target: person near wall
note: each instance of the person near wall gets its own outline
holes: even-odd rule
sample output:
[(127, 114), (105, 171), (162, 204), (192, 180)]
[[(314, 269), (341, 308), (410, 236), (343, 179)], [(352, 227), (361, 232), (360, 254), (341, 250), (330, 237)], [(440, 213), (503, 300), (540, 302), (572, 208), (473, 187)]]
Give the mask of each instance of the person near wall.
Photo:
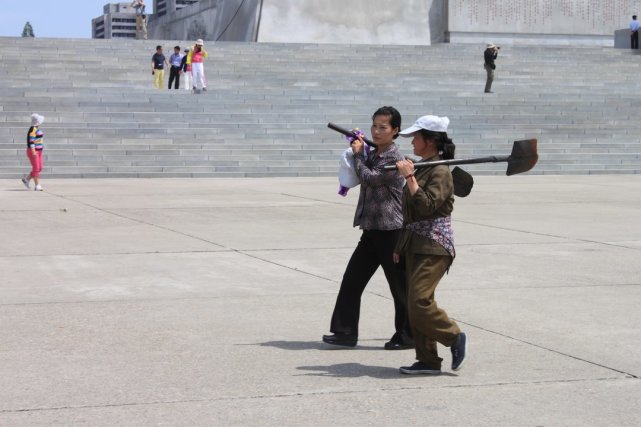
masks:
[(28, 189), (30, 189), (30, 181), (33, 179), (35, 185), (34, 190), (37, 191), (44, 191), (40, 183), (40, 175), (43, 165), (44, 134), (40, 127), (44, 121), (44, 117), (35, 113), (31, 115), (31, 126), (28, 131), (27, 136), (27, 145), (26, 154), (31, 164), (32, 169), (30, 173), (22, 178), (21, 180), (24, 186)]
[(378, 109), (372, 116), (371, 135), (376, 148), (366, 155), (362, 135), (352, 140), (351, 145), (354, 156), (354, 169), (360, 181), (360, 192), (353, 223), (362, 229), (361, 238), (348, 263), (341, 282), (330, 324), (331, 335), (323, 335), (322, 341), (335, 346), (350, 347), (356, 346), (359, 336), (359, 325), (361, 298), (366, 286), (377, 270), (382, 267), (393, 298), (395, 310), (395, 333), (383, 347), (387, 350), (399, 350), (413, 348), (414, 344), (411, 334), (407, 313), (406, 281), (402, 267), (394, 263), (393, 256), (394, 248), (402, 227), (401, 198), (404, 181), (395, 171), (386, 171), (382, 168), (404, 158), (394, 141), (398, 136), (401, 124), (401, 115), (394, 107), (386, 106)]
[(484, 52), (484, 66), (487, 75), (485, 89), (485, 93), (492, 93), (491, 88), (495, 75), (495, 68), (496, 70), (495, 60), (497, 59), (499, 47), (492, 43), (488, 43)]
[[(455, 254), (451, 215), (454, 203), (452, 174), (447, 164), (415, 169), (413, 161), (405, 159), (397, 162), (398, 175), (406, 181), (403, 193), (402, 206), (404, 228), (395, 249), (394, 262), (400, 262), (404, 257), (406, 271), (409, 319), (415, 343), (416, 362), (412, 365), (400, 367), (400, 372), (404, 374), (440, 374), (442, 359), (438, 356), (437, 343), (450, 347), (452, 355), (452, 370), (457, 371), (462, 367), (467, 347), (467, 336), (435, 301), (435, 289), (452, 264)], [(449, 118), (428, 115), (420, 118), (410, 127), (401, 132), (401, 136), (412, 137), (413, 153), (424, 161), (448, 160), (454, 158), (455, 145), (447, 134)]]
[(639, 30), (641, 26), (641, 24), (637, 20), (637, 16), (633, 14), (632, 19), (632, 20), (629, 25), (629, 28), (631, 32), (631, 49), (639, 49)]
[(145, 12), (146, 5), (144, 4), (144, 0), (133, 0), (130, 7), (134, 7), (136, 16), (136, 39), (142, 39), (147, 40), (147, 28)]
[(206, 86), (207, 86), (204, 68), (203, 60), (209, 56), (204, 48), (204, 43), (202, 39), (198, 39), (188, 53), (187, 64), (191, 66), (192, 70), (192, 89), (196, 91), (199, 85), (203, 91), (207, 90)]

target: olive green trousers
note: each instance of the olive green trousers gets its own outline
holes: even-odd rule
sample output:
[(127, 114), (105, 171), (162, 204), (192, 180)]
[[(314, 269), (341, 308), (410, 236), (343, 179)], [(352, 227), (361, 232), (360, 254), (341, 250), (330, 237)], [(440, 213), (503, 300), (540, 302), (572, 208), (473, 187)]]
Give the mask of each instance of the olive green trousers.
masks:
[(437, 342), (447, 347), (454, 344), (460, 332), (458, 325), (450, 318), (444, 310), (438, 307), (434, 296), (436, 287), (452, 263), (452, 257), (448, 256), (434, 255), (414, 254), (406, 257), (406, 271), (408, 291), (408, 315), (416, 346), (416, 359), (428, 365), (434, 369), (440, 369), (442, 360), (438, 355)]

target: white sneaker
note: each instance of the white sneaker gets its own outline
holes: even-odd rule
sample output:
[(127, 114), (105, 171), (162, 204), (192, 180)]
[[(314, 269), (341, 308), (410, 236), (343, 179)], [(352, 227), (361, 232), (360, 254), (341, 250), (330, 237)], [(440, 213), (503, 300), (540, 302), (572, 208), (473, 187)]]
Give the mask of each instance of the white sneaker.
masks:
[(38, 185), (35, 186), (34, 191), (43, 191), (43, 190), (42, 186), (38, 184)]
[(21, 177), (21, 180), (24, 185), (27, 189), (30, 189), (30, 181), (25, 178), (27, 177), (23, 177), (22, 179)]

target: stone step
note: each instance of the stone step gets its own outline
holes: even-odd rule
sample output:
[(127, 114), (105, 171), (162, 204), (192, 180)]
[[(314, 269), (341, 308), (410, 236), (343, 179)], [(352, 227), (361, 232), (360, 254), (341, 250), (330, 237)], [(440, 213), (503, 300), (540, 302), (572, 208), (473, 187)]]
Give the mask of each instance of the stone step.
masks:
[[(641, 130), (638, 70), (630, 65), (630, 55), (617, 49), (514, 46), (501, 51), (496, 85), (500, 85), (500, 92), (489, 96), (480, 92), (485, 79), (480, 59), (482, 47), (465, 45), (403, 46), (391, 50), (388, 46), (306, 45), (219, 43), (209, 45), (209, 93), (194, 97), (187, 91), (151, 90), (148, 62), (156, 44), (168, 47), (185, 42), (25, 39), (5, 38), (0, 48), (0, 76), (5, 84), (0, 89), (0, 174), (25, 163), (24, 146), (30, 112), (37, 111), (46, 116), (46, 172), (54, 176), (199, 176), (221, 174), (252, 176), (335, 174), (338, 154), (347, 146), (341, 136), (326, 129), (327, 121), (368, 129), (372, 109), (381, 104), (396, 105), (403, 114), (405, 125), (428, 111), (451, 117), (450, 135), (456, 141), (458, 156), (475, 157), (509, 152), (513, 140), (537, 136), (542, 158), (534, 173), (569, 173), (613, 170), (637, 171)], [(475, 165), (477, 173), (505, 173), (504, 165)], [(36, 59), (46, 72), (34, 76), (28, 72)], [(314, 162), (321, 166), (299, 168), (303, 161)], [(403, 140), (401, 146), (409, 150), (409, 141)], [(607, 70), (594, 66), (606, 62)], [(358, 57), (358, 67), (351, 66)]]

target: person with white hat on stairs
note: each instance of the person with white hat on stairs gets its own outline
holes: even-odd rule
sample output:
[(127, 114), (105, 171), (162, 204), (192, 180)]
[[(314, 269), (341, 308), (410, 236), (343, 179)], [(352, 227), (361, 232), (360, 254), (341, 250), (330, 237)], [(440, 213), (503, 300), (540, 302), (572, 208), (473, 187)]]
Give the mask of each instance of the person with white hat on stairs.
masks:
[(193, 90), (197, 91), (199, 84), (203, 91), (206, 91), (206, 79), (204, 69), (203, 60), (209, 56), (204, 48), (204, 43), (202, 39), (198, 39), (188, 53), (187, 64), (192, 66), (192, 80)]
[(485, 93), (492, 93), (491, 88), (492, 83), (494, 79), (494, 71), (496, 66), (494, 61), (497, 59), (499, 47), (492, 43), (488, 43), (484, 52), (484, 67), (486, 71), (487, 75), (486, 83), (485, 88)]

